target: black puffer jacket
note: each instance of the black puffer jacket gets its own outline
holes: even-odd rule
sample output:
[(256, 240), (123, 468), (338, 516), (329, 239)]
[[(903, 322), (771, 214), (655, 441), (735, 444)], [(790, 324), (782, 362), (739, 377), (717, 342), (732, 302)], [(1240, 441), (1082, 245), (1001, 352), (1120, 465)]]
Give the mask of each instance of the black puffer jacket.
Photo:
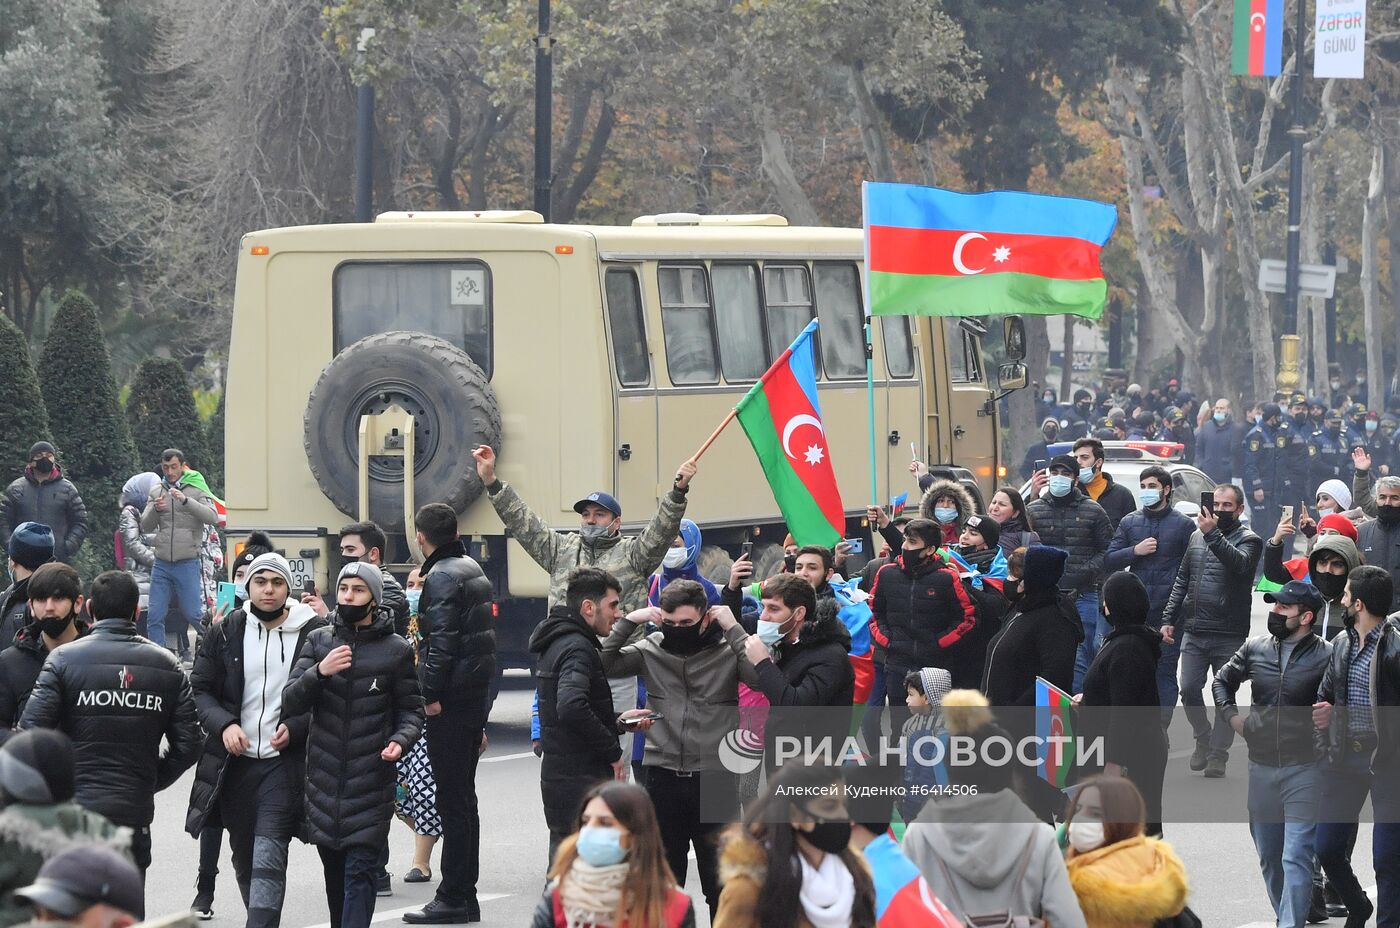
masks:
[(408, 634), (410, 615), (407, 598), (402, 586), (387, 569), (380, 567), (383, 584), (382, 607), (388, 610), (393, 620), (395, 633), (406, 637)]
[(804, 621), (796, 643), (781, 642), (777, 645), (773, 659), (761, 661), (756, 667), (759, 689), (774, 707), (850, 707), (854, 693), (854, 672), (849, 658), (850, 632), (835, 614), (823, 614), (819, 604), (816, 621)]
[(1082, 492), (1078, 486), (1074, 486), (1064, 498), (1057, 498), (1048, 493), (1027, 503), (1027, 511), (1040, 537), (1040, 544), (1060, 548), (1069, 554), (1060, 584), (1063, 590), (1077, 594), (1096, 591), (1104, 573), (1104, 559), (1113, 535), (1113, 526), (1104, 509)]
[(1255, 572), (1261, 556), (1263, 543), (1259, 536), (1243, 526), (1236, 526), (1227, 536), (1217, 527), (1205, 536), (1199, 530), (1193, 533), (1162, 616), (1163, 623), (1196, 634), (1237, 635), (1242, 639), (1248, 635)]
[[(1400, 623), (1390, 619), (1382, 625), (1376, 652), (1372, 659), (1372, 706), (1385, 708), (1374, 713), (1379, 742), (1372, 767), (1386, 767), (1390, 772), (1400, 767), (1400, 708), (1400, 676)], [(1348, 704), (1347, 690), (1355, 653), (1360, 647), (1359, 637), (1350, 626), (1346, 632), (1333, 640), (1330, 661), (1316, 698), (1342, 708)], [(1339, 761), (1349, 737), (1344, 711), (1335, 712), (1325, 735), (1327, 751), (1333, 761)]]
[(14, 582), (0, 594), (0, 653), (15, 644), (15, 638), (19, 631), (27, 622), (27, 609), (28, 605), (27, 592), (28, 578)]
[[(13, 647), (0, 652), (0, 743), (4, 740), (11, 728), (17, 726), (35, 682), (49, 653), (37, 624), (30, 622), (16, 634)], [(79, 637), (87, 636), (92, 626), (83, 613), (75, 619)]]
[[(207, 735), (196, 769), (186, 821), (186, 832), (198, 837), (217, 801), (230, 757), (223, 744), (222, 735), (227, 726), (240, 723), (245, 684), (244, 653), (245, 630), (249, 619), (246, 609), (238, 609), (204, 635), (191, 673), (191, 683), (202, 726)], [(293, 760), (299, 767), (304, 764), (309, 716), (299, 715), (282, 720), (287, 724), (290, 740), (288, 747), (279, 753)], [(310, 633), (329, 624), (325, 618), (313, 615), (299, 630), (292, 653), (300, 655)], [(294, 782), (300, 783), (304, 776), (298, 770)]]
[(467, 555), (465, 545), (457, 540), (436, 550), (425, 562), (422, 569), (424, 584), (419, 604), (420, 652), (420, 680), (425, 703), (441, 702), (444, 708), (459, 709), (478, 718), (480, 726), (484, 726), (489, 702), (489, 686), (495, 674), (495, 633), (493, 627), (493, 592), (491, 584), (478, 564)]
[(1314, 633), (1306, 635), (1296, 643), (1286, 667), (1281, 667), (1281, 642), (1269, 634), (1248, 638), (1214, 677), (1212, 694), (1216, 706), (1227, 720), (1239, 715), (1235, 700), (1238, 687), (1247, 680), (1251, 686), (1251, 714), (1246, 720), (1243, 734), (1251, 761), (1273, 767), (1309, 764), (1319, 759), (1311, 711), (1331, 658), (1331, 646)]
[(952, 670), (953, 650), (976, 626), (975, 606), (956, 572), (942, 558), (926, 556), (914, 576), (905, 570), (902, 556), (883, 566), (876, 575), (870, 599), (872, 636), (887, 652), (887, 663), (908, 670), (935, 667)]
[[(387, 840), (396, 792), (396, 764), (379, 756), (390, 741), (398, 743), (406, 756), (422, 732), (424, 721), (423, 700), (419, 692), (412, 645), (393, 633), (392, 616), (381, 607), (369, 626), (349, 627), (332, 611), (331, 624), (308, 635), (283, 695), (282, 720), (285, 724), (299, 715), (311, 713), (306, 759), (306, 793), (307, 835), (312, 844), (338, 849), (357, 845), (379, 847)], [(337, 674), (322, 677), (318, 665), (325, 656), (344, 643), (354, 652), (351, 667)]]
[(1116, 483), (1109, 473), (1101, 473), (1107, 485), (1095, 500), (1108, 516), (1112, 526), (1116, 529), (1123, 518), (1137, 509), (1137, 501), (1134, 493), (1127, 487)]
[[(118, 824), (138, 828), (151, 824), (154, 810), (153, 795), (174, 783), (196, 760), (203, 740), (189, 683), (173, 653), (137, 635), (131, 620), (106, 619), (96, 622), (88, 635), (55, 651), (44, 664), (23, 713), (20, 729), (43, 727), (62, 730), (73, 742), (76, 765), (76, 802)], [(159, 754), (162, 737), (169, 743), (164, 755)]]
[(54, 536), (54, 558), (67, 563), (71, 562), (88, 534), (87, 513), (84, 503), (75, 485), (59, 473), (54, 479), (40, 483), (34, 475), (32, 465), (26, 468), (25, 474), (11, 483), (0, 500), (0, 545), (7, 544), (15, 527), (27, 521), (37, 522), (49, 526)]
[[(1130, 513), (1119, 522), (1105, 558), (1105, 573), (1128, 569), (1142, 581), (1147, 590), (1149, 605), (1147, 624), (1155, 628), (1160, 626), (1162, 611), (1168, 600), (1182, 560), (1188, 548), (1195, 526), (1191, 519), (1172, 508), (1170, 503), (1160, 511), (1143, 510)], [(1137, 556), (1134, 547), (1149, 537), (1157, 539), (1156, 552)]]
[[(1359, 527), (1357, 545), (1366, 564), (1381, 567), (1394, 577), (1400, 575), (1400, 523), (1389, 525), (1377, 519), (1362, 523)], [(1397, 582), (1390, 609), (1391, 614), (1400, 610), (1400, 583)]]

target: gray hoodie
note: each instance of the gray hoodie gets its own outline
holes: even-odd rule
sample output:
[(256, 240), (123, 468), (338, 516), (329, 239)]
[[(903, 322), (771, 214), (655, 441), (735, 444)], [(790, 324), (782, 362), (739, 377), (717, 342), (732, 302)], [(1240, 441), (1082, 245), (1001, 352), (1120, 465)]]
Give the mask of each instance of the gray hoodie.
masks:
[[(997, 913), (1041, 917), (1056, 928), (1086, 928), (1086, 923), (1051, 827), (1038, 820), (1011, 789), (928, 801), (917, 821), (907, 828), (902, 850), (918, 867), (935, 895), (966, 921), (972, 916)], [(1031, 856), (1022, 883), (1014, 885), (1022, 854), (1028, 849)], [(965, 910), (954, 904), (959, 899)]]

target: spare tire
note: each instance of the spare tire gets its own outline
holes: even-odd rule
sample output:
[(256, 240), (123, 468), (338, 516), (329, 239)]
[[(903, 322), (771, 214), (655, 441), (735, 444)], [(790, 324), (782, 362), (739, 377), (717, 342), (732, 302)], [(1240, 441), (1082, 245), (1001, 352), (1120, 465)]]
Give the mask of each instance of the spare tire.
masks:
[[(397, 405), (413, 415), (415, 422), (415, 505), (442, 501), (461, 513), (483, 490), (470, 451), (482, 443), (500, 449), (501, 423), (499, 404), (483, 370), (460, 348), (440, 338), (419, 332), (399, 331), (368, 336), (351, 345), (327, 363), (309, 396), (304, 417), (304, 446), (310, 468), (321, 490), (342, 513), (358, 518), (358, 431), (361, 417)], [(403, 459), (371, 455), (369, 460), (370, 516), (388, 532), (405, 531), (402, 497)]]

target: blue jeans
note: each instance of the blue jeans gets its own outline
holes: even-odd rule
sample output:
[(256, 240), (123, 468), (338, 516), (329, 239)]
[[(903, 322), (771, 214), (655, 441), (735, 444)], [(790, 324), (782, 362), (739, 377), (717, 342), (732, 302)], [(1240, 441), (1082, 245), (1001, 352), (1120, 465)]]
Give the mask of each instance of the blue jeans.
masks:
[(1163, 729), (1169, 728), (1180, 692), (1177, 677), (1180, 648), (1180, 640), (1171, 644), (1163, 643), (1157, 671), (1157, 681), (1161, 707)]
[(1103, 639), (1111, 629), (1107, 622), (1100, 613), (1100, 593), (1096, 590), (1081, 593), (1076, 597), (1075, 604), (1084, 632), (1084, 640), (1080, 642), (1076, 656), (1073, 689), (1074, 694), (1081, 692), (1083, 677), (1102, 643)]
[(150, 588), (147, 628), (147, 637), (162, 647), (166, 647), (165, 617), (172, 603), (181, 611), (188, 622), (197, 626), (201, 620), (204, 608), (200, 563), (198, 557), (172, 562), (157, 558), (153, 567)]
[(1368, 792), (1371, 797), (1375, 820), (1372, 837), (1373, 865), (1377, 881), (1376, 925), (1381, 928), (1400, 925), (1400, 770), (1391, 769), (1372, 772), (1369, 753), (1348, 754), (1342, 761), (1325, 761), (1320, 776), (1325, 787), (1319, 806), (1316, 846), (1317, 856), (1334, 888), (1348, 908), (1359, 907), (1366, 895), (1346, 856)]
[(1279, 928), (1304, 928), (1309, 910), (1313, 887), (1313, 857), (1316, 830), (1315, 817), (1318, 789), (1318, 764), (1272, 767), (1249, 763), (1249, 794), (1250, 828), (1270, 902), (1276, 914)]

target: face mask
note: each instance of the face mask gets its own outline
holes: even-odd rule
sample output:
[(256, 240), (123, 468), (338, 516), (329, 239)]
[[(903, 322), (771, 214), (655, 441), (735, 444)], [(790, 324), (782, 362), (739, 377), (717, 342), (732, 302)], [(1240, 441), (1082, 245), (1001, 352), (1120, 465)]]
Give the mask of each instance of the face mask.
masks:
[(61, 617), (37, 619), (37, 624), (40, 632), (52, 638), (57, 638), (66, 632), (73, 620), (73, 615), (70, 611), (68, 615)]
[(1086, 468), (1080, 468), (1078, 476), (1079, 482), (1086, 485), (1094, 479), (1095, 473), (1094, 469), (1091, 467)]
[(1346, 576), (1325, 572), (1315, 573), (1312, 578), (1314, 584), (1326, 599), (1331, 600), (1339, 598), (1345, 590)]
[(411, 589), (405, 591), (405, 594), (409, 609), (410, 615), (417, 615), (422, 592), (421, 589)]
[(958, 509), (949, 507), (935, 507), (934, 512), (935, 520), (941, 524), (949, 524), (955, 521), (958, 516)]
[(1162, 495), (1160, 489), (1152, 488), (1148, 489), (1140, 489), (1138, 493), (1139, 501), (1143, 508), (1150, 508), (1154, 507), (1161, 501)]
[(1073, 479), (1064, 475), (1053, 475), (1048, 478), (1048, 488), (1053, 496), (1062, 498), (1069, 494), (1073, 485)]
[(1289, 617), (1279, 612), (1269, 612), (1267, 620), (1267, 627), (1270, 634), (1278, 640), (1282, 641), (1294, 632), (1297, 628), (1288, 626)]
[(1302, 425), (1306, 423), (1308, 418), (1306, 412), (1293, 414), (1292, 417), (1293, 421), (1297, 424)]
[(769, 648), (773, 648), (784, 636), (782, 629), (783, 623), (759, 619), (757, 623), (756, 633), (758, 638)]
[(663, 637), (663, 646), (665, 650), (681, 654), (688, 654), (693, 653), (701, 647), (702, 639), (701, 623), (697, 623), (687, 626), (679, 626), (663, 622), (661, 626)]
[(1377, 508), (1377, 516), (1379, 521), (1386, 525), (1393, 525), (1400, 521), (1400, 506), (1380, 505)]
[(43, 458), (33, 463), (36, 473), (44, 475), (52, 473), (55, 467), (54, 462)]
[(1053, 395), (1047, 393), (1042, 396), (1043, 401), (1048, 403), (1053, 401)]
[(240, 602), (246, 602), (248, 598), (248, 591), (246, 583), (240, 582), (235, 584), (235, 598)]
[(1335, 390), (1340, 389), (1341, 385), (1341, 381), (1334, 380), (1330, 382), (1331, 389)]
[(903, 565), (906, 572), (913, 573), (921, 564), (925, 557), (923, 548), (917, 549), (902, 548), (901, 552)]
[(684, 548), (670, 548), (663, 558), (663, 566), (674, 569), (682, 567), (686, 562), (688, 558), (688, 551)]
[(1057, 436), (1057, 429), (1048, 428), (1043, 430), (1043, 434), (1048, 444), (1054, 442)]
[(1358, 386), (1366, 384), (1366, 376), (1357, 376), (1357, 382)]
[(1222, 424), (1226, 422), (1228, 418), (1228, 413), (1216, 412), (1212, 416), (1213, 420), (1218, 424)]
[(1091, 408), (1091, 404), (1087, 402), (1076, 404), (1076, 408), (1083, 414), (1087, 414)]
[(261, 622), (270, 622), (278, 620), (282, 617), (286, 607), (285, 602), (275, 610), (268, 612), (264, 611), (250, 601), (247, 604), (247, 611)]
[(367, 603), (356, 605), (338, 603), (336, 609), (338, 616), (346, 623), (353, 624), (363, 620), (370, 614), (372, 603)]
[(1217, 516), (1217, 523), (1218, 527), (1223, 533), (1228, 534), (1234, 530), (1238, 525), (1238, 516), (1234, 513), (1219, 513)]
[(1087, 853), (1103, 846), (1105, 839), (1103, 822), (1088, 820), (1082, 821), (1077, 819), (1071, 822), (1067, 830), (1070, 843), (1077, 853)]
[(1378, 428), (1378, 423), (1374, 421), (1367, 421), (1365, 424), (1365, 431), (1369, 433), (1375, 432)]
[(784, 557), (784, 564), (785, 572), (789, 573), (793, 573), (795, 569), (796, 555), (788, 555)]
[(846, 849), (850, 841), (852, 826), (849, 821), (837, 820), (828, 821), (818, 818), (817, 823), (810, 832), (802, 832), (803, 837), (817, 849), (830, 854), (837, 854)]
[(621, 832), (615, 828), (586, 825), (580, 829), (576, 846), (579, 857), (589, 864), (598, 867), (614, 866), (621, 863), (628, 857), (628, 849), (621, 847)]
[(588, 542), (595, 542), (604, 538), (611, 534), (611, 523), (604, 525), (596, 525), (584, 523), (581, 527), (580, 534), (583, 539)]
[(1327, 429), (1332, 438), (1335, 439), (1340, 438), (1341, 430), (1340, 426), (1332, 426)]

